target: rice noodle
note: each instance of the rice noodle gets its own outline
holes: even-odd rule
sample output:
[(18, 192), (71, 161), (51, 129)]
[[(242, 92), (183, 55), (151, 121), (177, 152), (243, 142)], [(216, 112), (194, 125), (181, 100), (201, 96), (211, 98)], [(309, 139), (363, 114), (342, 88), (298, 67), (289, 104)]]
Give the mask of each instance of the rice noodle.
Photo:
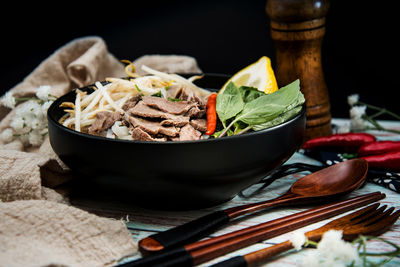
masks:
[(107, 92), (106, 87), (102, 86), (100, 82), (97, 82), (95, 83), (98, 88), (100, 88), (102, 94), (106, 101), (117, 111), (124, 113), (124, 112), (121, 108), (117, 106), (113, 100), (111, 98)]
[(91, 102), (90, 101), (87, 107), (86, 105), (86, 107), (83, 111), (83, 112), (87, 112), (90, 111), (96, 106), (100, 99), (102, 95), (101, 91), (106, 89), (104, 88), (106, 87), (101, 87), (103, 88), (100, 88), (93, 93), (91, 94), (95, 94), (95, 96)]
[[(76, 91), (76, 97), (74, 102), (64, 102), (59, 106), (65, 108), (66, 114), (60, 119), (60, 123), (65, 126), (80, 132), (86, 132), (96, 120), (96, 114), (102, 111), (113, 112), (120, 112), (124, 117), (127, 115), (122, 108), (127, 100), (139, 93), (143, 95), (159, 95), (164, 98), (168, 99), (167, 91), (169, 86), (178, 85), (188, 88), (189, 96), (193, 92), (204, 98), (211, 92), (200, 88), (191, 82), (203, 76), (193, 76), (188, 79), (175, 74), (169, 74), (152, 69), (146, 66), (142, 66), (143, 70), (149, 73), (149, 75), (141, 76), (137, 74), (130, 76), (130, 80), (110, 77), (106, 78), (107, 85), (97, 81), (93, 87), (94, 91), (88, 94), (78, 89)], [(112, 126), (106, 134), (109, 138), (126, 139), (131, 140), (132, 136), (127, 127), (122, 125), (120, 122)], [(133, 68), (128, 71), (134, 70), (134, 65)]]
[(194, 75), (196, 76), (192, 76), (188, 78), (188, 81), (192, 82), (196, 80), (200, 79), (204, 77), (204, 75)]
[(80, 132), (80, 124), (81, 106), (81, 95), (80, 90), (76, 90), (75, 108), (75, 130), (79, 132)]

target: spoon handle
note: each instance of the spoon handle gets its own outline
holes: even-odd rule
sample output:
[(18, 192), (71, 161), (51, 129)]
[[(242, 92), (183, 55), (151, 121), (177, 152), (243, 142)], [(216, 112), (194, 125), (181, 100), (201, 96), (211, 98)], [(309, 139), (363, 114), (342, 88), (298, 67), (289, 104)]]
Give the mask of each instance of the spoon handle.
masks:
[(251, 213), (255, 211), (289, 202), (296, 197), (289, 193), (287, 193), (279, 197), (271, 200), (239, 206), (223, 210), (216, 211), (189, 222), (159, 233), (154, 234), (139, 241), (139, 246), (142, 252), (154, 252), (191, 243), (205, 237), (219, 228), (229, 223), (231, 219), (236, 218), (242, 215)]

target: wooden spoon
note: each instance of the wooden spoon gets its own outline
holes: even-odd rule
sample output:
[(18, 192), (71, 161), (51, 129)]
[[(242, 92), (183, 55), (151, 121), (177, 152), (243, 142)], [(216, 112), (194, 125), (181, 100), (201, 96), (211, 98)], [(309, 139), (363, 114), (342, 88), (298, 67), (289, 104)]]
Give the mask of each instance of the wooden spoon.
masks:
[(164, 249), (186, 244), (194, 241), (206, 236), (213, 231), (237, 217), (267, 208), (290, 204), (293, 205), (303, 204), (320, 201), (350, 193), (359, 187), (365, 181), (368, 170), (368, 165), (366, 161), (362, 159), (354, 159), (342, 162), (305, 176), (295, 182), (287, 192), (281, 196), (271, 200), (239, 206), (219, 211), (214, 212), (187, 223), (160, 233), (155, 234), (143, 239), (139, 242), (139, 246), (142, 252), (156, 252)]

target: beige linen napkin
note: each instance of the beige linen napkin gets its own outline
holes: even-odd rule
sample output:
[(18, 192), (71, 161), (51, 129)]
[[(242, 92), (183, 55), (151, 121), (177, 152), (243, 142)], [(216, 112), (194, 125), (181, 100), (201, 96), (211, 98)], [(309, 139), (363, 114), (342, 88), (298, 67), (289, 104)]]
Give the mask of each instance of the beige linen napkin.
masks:
[(137, 251), (137, 247), (123, 221), (95, 216), (84, 211), (67, 205), (49, 201), (37, 200), (27, 200), (25, 201), (15, 201), (7, 203), (0, 203), (0, 266), (72, 266), (109, 266), (116, 264), (118, 260)]
[[(6, 143), (0, 140), (0, 266), (104, 266), (114, 263), (122, 257), (136, 252), (137, 248), (123, 222), (98, 217), (67, 205), (69, 200), (57, 192), (57, 186), (61, 185), (73, 177), (69, 169), (57, 156), (52, 149), (47, 136), (39, 146), (32, 146), (19, 139)], [(105, 42), (101, 38), (94, 36), (73, 40), (57, 50), (37, 67), (31, 74), (9, 91), (16, 97), (34, 97), (39, 86), (50, 85), (50, 94), (58, 97), (75, 88), (85, 86), (109, 77), (122, 77), (126, 76), (123, 64), (108, 52)], [(161, 71), (188, 73), (197, 73), (201, 71), (192, 57), (173, 55), (169, 56), (157, 55), (150, 55), (133, 62), (137, 70), (144, 64)], [(16, 114), (28, 106), (27, 101), (11, 109), (0, 104), (0, 133), (10, 130)]]
[(142, 75), (146, 73), (141, 69), (142, 65), (145, 65), (149, 67), (163, 72), (172, 73), (191, 73), (193, 74), (202, 73), (202, 72), (198, 65), (196, 60), (192, 57), (183, 55), (145, 55), (140, 57), (133, 62), (136, 69), (136, 72)]

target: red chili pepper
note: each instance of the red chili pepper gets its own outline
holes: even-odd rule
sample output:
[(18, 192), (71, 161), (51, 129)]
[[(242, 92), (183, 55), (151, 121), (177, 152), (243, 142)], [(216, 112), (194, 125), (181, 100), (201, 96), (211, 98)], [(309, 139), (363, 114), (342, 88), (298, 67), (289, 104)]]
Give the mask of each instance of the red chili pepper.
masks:
[(361, 157), (361, 158), (365, 159), (368, 163), (369, 167), (375, 168), (379, 168), (397, 171), (400, 171), (400, 151), (397, 151), (393, 152), (389, 152), (384, 154), (376, 155)]
[(359, 155), (357, 156), (364, 156), (381, 154), (389, 152), (400, 151), (400, 141), (376, 141), (374, 142), (362, 145), (358, 150), (357, 154)]
[(207, 106), (206, 104), (207, 112), (207, 129), (206, 133), (207, 135), (211, 135), (215, 132), (217, 121), (216, 107), (216, 103), (217, 93), (214, 93), (210, 95), (207, 101)]
[(335, 134), (328, 136), (314, 138), (307, 141), (303, 144), (303, 148), (307, 150), (312, 150), (324, 148), (339, 150), (341, 150), (337, 152), (342, 152), (355, 153), (361, 145), (372, 142), (376, 141), (375, 136), (365, 133), (343, 133), (339, 134)]

